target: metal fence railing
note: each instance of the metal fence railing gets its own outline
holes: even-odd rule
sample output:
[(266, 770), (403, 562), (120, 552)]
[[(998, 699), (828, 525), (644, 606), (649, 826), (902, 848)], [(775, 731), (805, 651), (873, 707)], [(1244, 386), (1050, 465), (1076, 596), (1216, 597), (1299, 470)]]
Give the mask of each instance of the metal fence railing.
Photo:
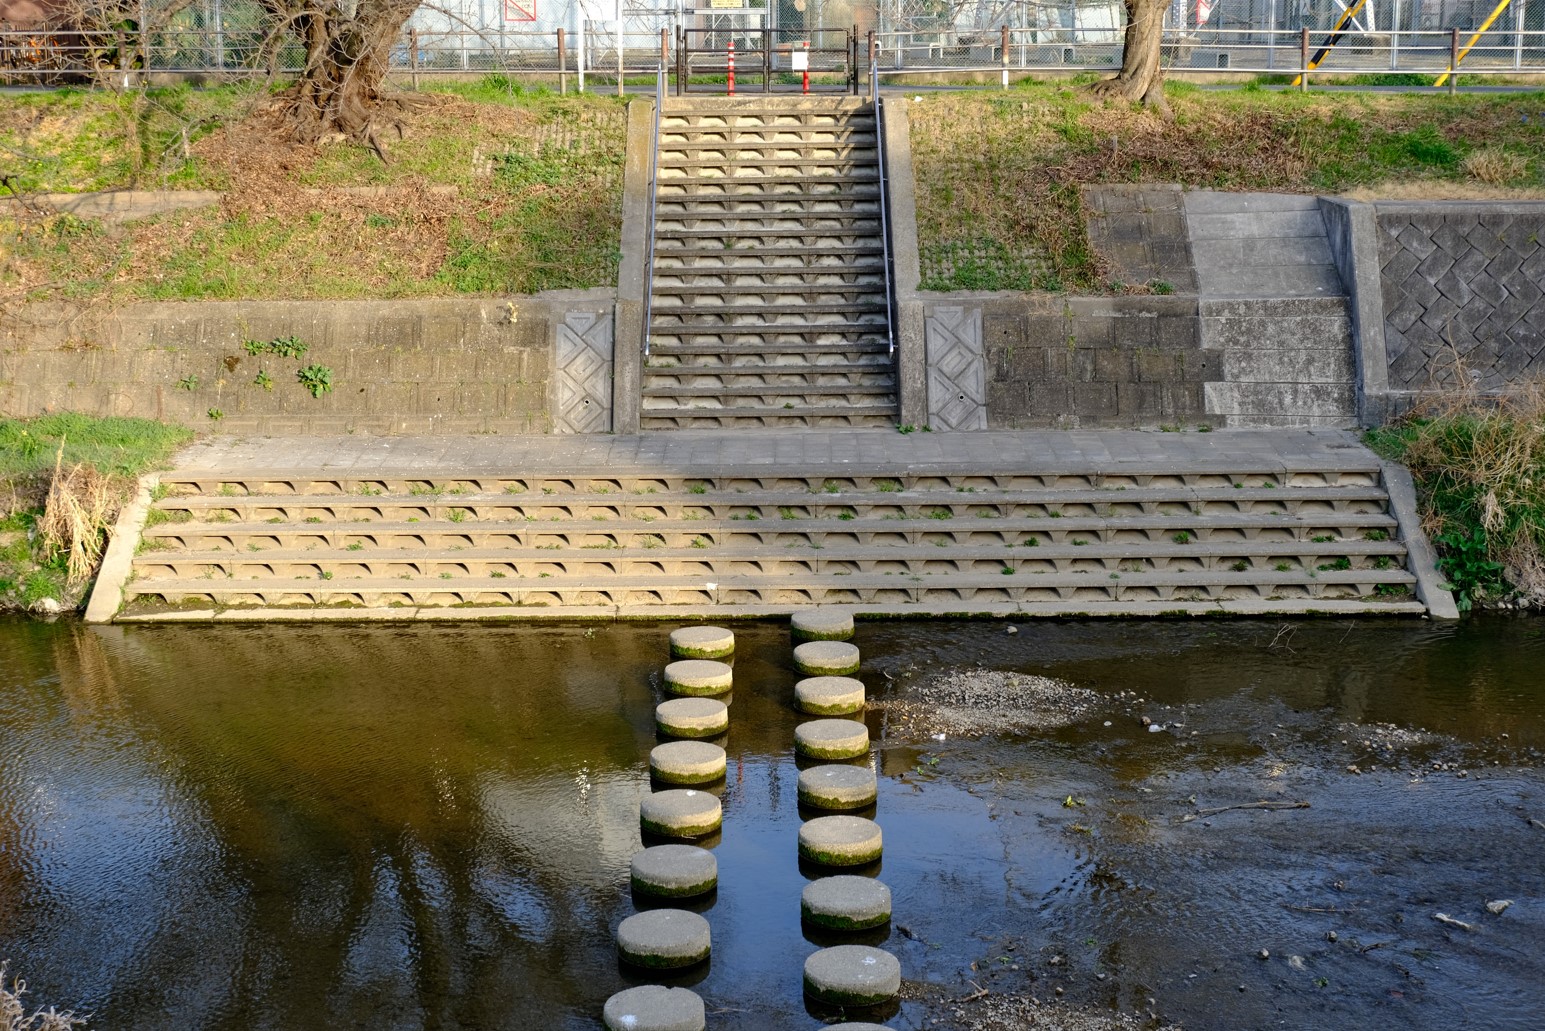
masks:
[[(647, 84), (664, 59), (676, 75), (678, 91), (693, 82), (709, 87), (724, 74), (730, 41), (736, 41), (742, 68), (769, 80), (797, 82), (792, 54), (806, 50), (813, 88), (858, 88), (857, 76), (870, 65), (856, 58), (866, 41), (827, 45), (844, 30), (741, 29), (702, 30), (615, 32), (592, 25), (582, 42), (571, 30), (408, 29), (390, 54), (393, 73), (401, 77), (488, 73), (541, 77), (566, 89), (595, 76), (608, 85), (630, 78)], [(1444, 28), (1400, 28), (1397, 20), (1377, 32), (1302, 25), (1290, 28), (1214, 25), (1166, 32), (1161, 56), (1172, 73), (1190, 71), (1297, 74), (1308, 64), (1317, 78), (1386, 72), (1439, 76), (1456, 63), (1461, 77), (1545, 76), (1545, 28), (1527, 28), (1517, 19), (1479, 32), (1452, 25)], [(291, 40), (249, 24), (241, 30), (174, 26), (144, 31), (0, 30), (0, 85), (80, 83), (108, 75), (147, 72), (213, 76), (292, 73), (303, 67), (304, 51)], [(1119, 67), (1122, 54), (1121, 26), (1086, 24), (1080, 27), (908, 31), (873, 33), (874, 69), (882, 81), (909, 74), (1000, 73), (1006, 82), (1013, 73), (1105, 71)]]

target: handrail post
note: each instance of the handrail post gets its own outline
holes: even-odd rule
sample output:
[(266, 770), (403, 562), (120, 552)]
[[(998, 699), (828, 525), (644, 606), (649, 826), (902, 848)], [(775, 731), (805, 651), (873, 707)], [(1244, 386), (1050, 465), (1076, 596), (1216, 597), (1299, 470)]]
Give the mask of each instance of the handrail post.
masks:
[(1456, 27), (1452, 27), (1450, 31), (1449, 62), (1450, 72), (1448, 82), (1448, 93), (1453, 96), (1457, 90), (1458, 67), (1459, 61), (1459, 34), (1460, 30)]
[(678, 25), (677, 56), (676, 95), (681, 96), (685, 89), (687, 65), (687, 56), (686, 52), (688, 36), (685, 28)]
[(1301, 28), (1300, 49), (1300, 92), (1308, 91), (1309, 67), (1309, 29), (1306, 25)]
[(763, 79), (763, 94), (771, 93), (771, 73), (772, 69), (771, 52), (772, 41), (771, 36), (771, 29), (764, 26), (761, 30), (762, 37)]

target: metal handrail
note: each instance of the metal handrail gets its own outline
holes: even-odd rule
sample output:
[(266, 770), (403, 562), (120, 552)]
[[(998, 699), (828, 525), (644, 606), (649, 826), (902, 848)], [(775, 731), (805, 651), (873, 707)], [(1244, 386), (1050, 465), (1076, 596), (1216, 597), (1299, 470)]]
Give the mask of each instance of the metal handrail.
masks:
[(871, 60), (871, 72), (870, 91), (874, 113), (879, 173), (878, 177), (883, 257), (883, 268), (887, 310), (887, 332), (889, 355), (894, 358), (896, 351), (896, 307), (892, 279), (892, 261), (888, 209), (888, 170), (885, 151), (882, 106), (878, 91), (878, 75), (877, 60)]
[(655, 258), (656, 226), (656, 213), (658, 189), (658, 173), (663, 102), (666, 94), (667, 73), (664, 60), (658, 64), (649, 182), (648, 230), (649, 238), (644, 276), (645, 294), (643, 309), (643, 354), (647, 357), (650, 353), (653, 282), (653, 270)]

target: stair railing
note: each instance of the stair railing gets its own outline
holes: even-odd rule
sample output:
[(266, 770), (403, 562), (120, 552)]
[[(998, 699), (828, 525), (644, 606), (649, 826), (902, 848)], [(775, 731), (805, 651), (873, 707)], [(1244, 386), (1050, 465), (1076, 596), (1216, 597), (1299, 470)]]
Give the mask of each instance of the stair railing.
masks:
[(663, 56), (657, 68), (657, 76), (648, 193), (648, 229), (649, 239), (644, 273), (645, 291), (643, 310), (643, 354), (647, 358), (650, 354), (653, 287), (653, 274), (657, 233), (656, 228), (659, 162), (662, 110), (667, 88), (667, 74), (666, 61)]
[(885, 136), (881, 102), (878, 92), (878, 59), (871, 45), (870, 92), (874, 114), (878, 164), (879, 203), (883, 256), (883, 268), (886, 303), (888, 353), (893, 360), (896, 353), (896, 331), (897, 313), (892, 278), (891, 238), (888, 215), (888, 168), (885, 149)]

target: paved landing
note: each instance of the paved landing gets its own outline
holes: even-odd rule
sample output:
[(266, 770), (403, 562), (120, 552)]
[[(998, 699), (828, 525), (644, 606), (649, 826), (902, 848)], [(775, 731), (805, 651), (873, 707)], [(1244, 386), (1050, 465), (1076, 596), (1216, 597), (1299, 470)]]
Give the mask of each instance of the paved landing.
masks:
[(897, 469), (918, 473), (990, 469), (1034, 472), (1163, 469), (1170, 471), (1258, 471), (1377, 469), (1378, 458), (1344, 430), (1220, 430), (1208, 433), (1171, 433), (1121, 430), (934, 433), (871, 429), (665, 431), (638, 435), (549, 436), (319, 437), (298, 438), (212, 437), (190, 446), (177, 458), (176, 469), (183, 474), (280, 473), (333, 474), (432, 471), (470, 475), (484, 470), (578, 474), (646, 469), (730, 473), (740, 470), (813, 476), (863, 466), (877, 471)]

